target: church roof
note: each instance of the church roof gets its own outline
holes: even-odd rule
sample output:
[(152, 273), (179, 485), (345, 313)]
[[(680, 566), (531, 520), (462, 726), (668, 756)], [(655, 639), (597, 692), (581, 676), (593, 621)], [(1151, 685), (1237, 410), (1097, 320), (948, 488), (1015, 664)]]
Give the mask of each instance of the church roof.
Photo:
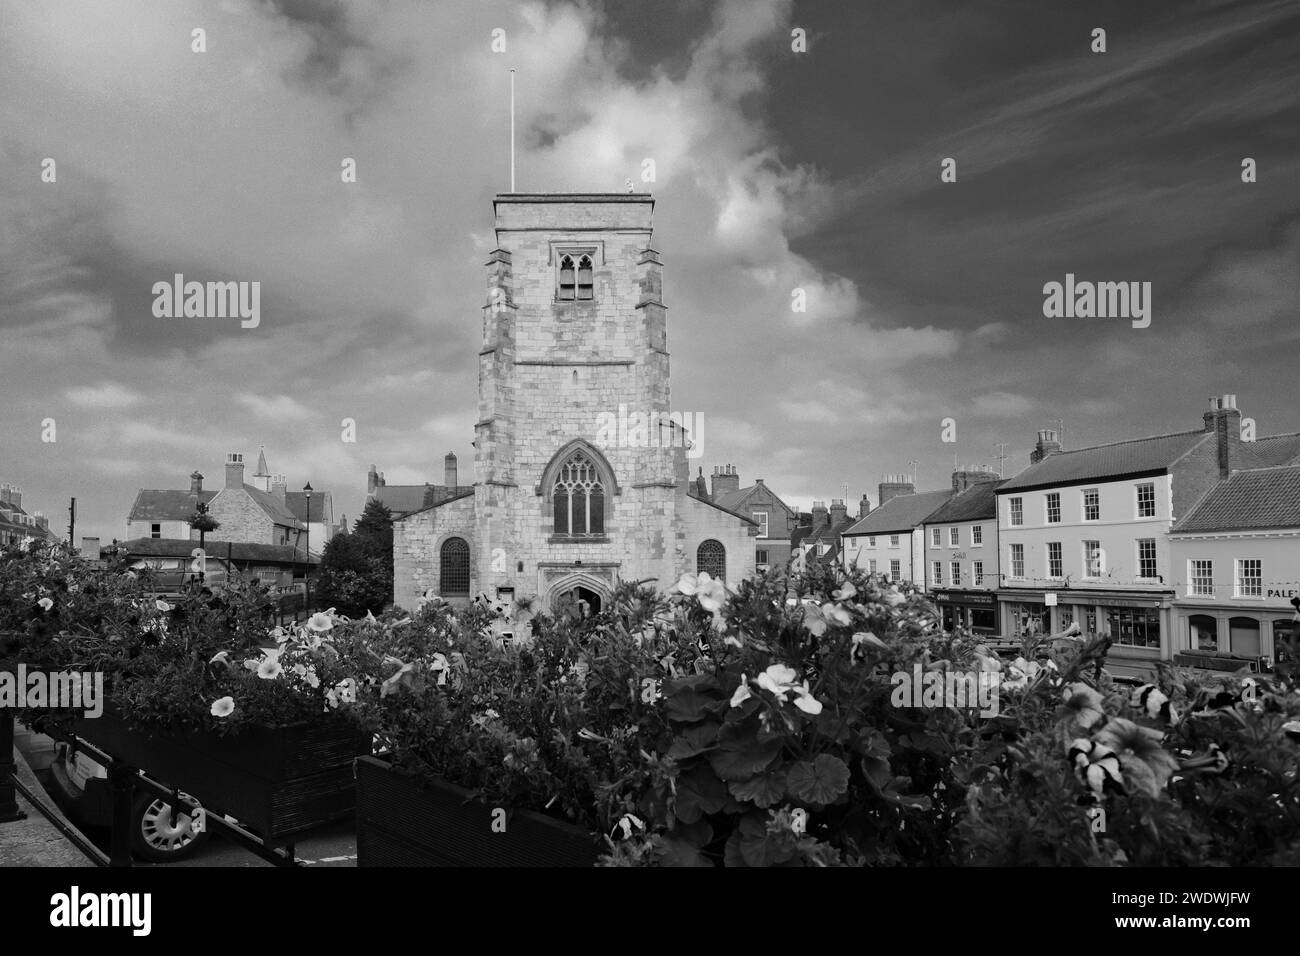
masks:
[(427, 488), (435, 493), (426, 497), (431, 503), (401, 513), (378, 494), (394, 486), (382, 487), (376, 490), (375, 497), (388, 507), (393, 516), (393, 521), (401, 521), (413, 515), (418, 514), (473, 495), (474, 491), (473, 486), (464, 486), (454, 489), (443, 486), (404, 486), (413, 487)]

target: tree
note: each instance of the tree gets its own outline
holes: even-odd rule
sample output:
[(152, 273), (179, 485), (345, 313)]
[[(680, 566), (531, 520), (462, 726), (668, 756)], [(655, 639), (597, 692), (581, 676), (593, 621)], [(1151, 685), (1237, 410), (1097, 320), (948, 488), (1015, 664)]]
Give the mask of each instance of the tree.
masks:
[(362, 616), (368, 612), (379, 613), (392, 600), (393, 588), (392, 543), (393, 538), (392, 517), (388, 509), (377, 501), (370, 501), (350, 534), (336, 535), (326, 545), (315, 581), (321, 603), (351, 617)]

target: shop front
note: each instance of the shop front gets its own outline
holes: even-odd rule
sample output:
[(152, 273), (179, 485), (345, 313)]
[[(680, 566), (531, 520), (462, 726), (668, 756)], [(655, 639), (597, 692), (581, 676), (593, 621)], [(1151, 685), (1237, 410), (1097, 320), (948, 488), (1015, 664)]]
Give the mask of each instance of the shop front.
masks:
[(1296, 661), (1300, 643), (1300, 622), (1293, 600), (1300, 600), (1300, 583), (1275, 585), (1262, 589), (1261, 597), (1216, 599), (1192, 597), (1178, 598), (1174, 603), (1174, 650), (1181, 655), (1180, 663), (1197, 664), (1196, 658), (1203, 655), (1227, 659), (1263, 660), (1264, 668), (1278, 662)]
[(947, 589), (933, 591), (932, 597), (941, 614), (943, 628), (948, 632), (958, 627), (964, 627), (977, 634), (999, 635), (999, 615), (998, 603), (994, 594), (988, 591), (970, 591)]
[(1105, 635), (1111, 638), (1112, 646), (1107, 659), (1108, 669), (1117, 676), (1148, 676), (1153, 673), (1157, 661), (1172, 656), (1172, 644), (1166, 639), (1171, 618), (1172, 592), (1153, 592), (1149, 593), (1062, 590), (1041, 592), (999, 591), (1004, 627), (1009, 637), (1021, 638), (1029, 627), (1037, 633), (1059, 633), (1077, 621), (1084, 636)]

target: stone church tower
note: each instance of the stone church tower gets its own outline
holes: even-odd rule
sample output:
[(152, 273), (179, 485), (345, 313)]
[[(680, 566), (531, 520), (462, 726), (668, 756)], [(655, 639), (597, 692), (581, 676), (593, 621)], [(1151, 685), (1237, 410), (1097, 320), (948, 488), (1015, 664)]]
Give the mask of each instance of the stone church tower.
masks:
[(659, 255), (651, 246), (653, 199), (645, 194), (507, 194), (495, 197), (496, 248), (487, 261), (487, 291), (483, 308), (473, 486), (402, 517), (394, 526), (395, 603), (411, 610), (425, 593), (455, 601), (482, 593), (499, 598), (538, 595), (548, 609), (572, 594), (598, 610), (618, 580), (654, 579), (667, 588), (685, 571), (721, 572), (731, 587), (754, 572), (753, 521), (697, 497), (688, 478), (689, 427), (701, 431), (697, 416), (674, 414), (670, 406), (669, 363)]

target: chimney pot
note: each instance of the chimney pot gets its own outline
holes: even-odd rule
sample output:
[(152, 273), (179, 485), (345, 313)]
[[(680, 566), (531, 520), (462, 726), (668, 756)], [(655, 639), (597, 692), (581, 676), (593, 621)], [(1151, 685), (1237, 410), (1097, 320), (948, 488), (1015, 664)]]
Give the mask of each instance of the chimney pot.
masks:
[(454, 453), (448, 452), (444, 459), (444, 484), (448, 487), (453, 488), (458, 487), (457, 458)]

